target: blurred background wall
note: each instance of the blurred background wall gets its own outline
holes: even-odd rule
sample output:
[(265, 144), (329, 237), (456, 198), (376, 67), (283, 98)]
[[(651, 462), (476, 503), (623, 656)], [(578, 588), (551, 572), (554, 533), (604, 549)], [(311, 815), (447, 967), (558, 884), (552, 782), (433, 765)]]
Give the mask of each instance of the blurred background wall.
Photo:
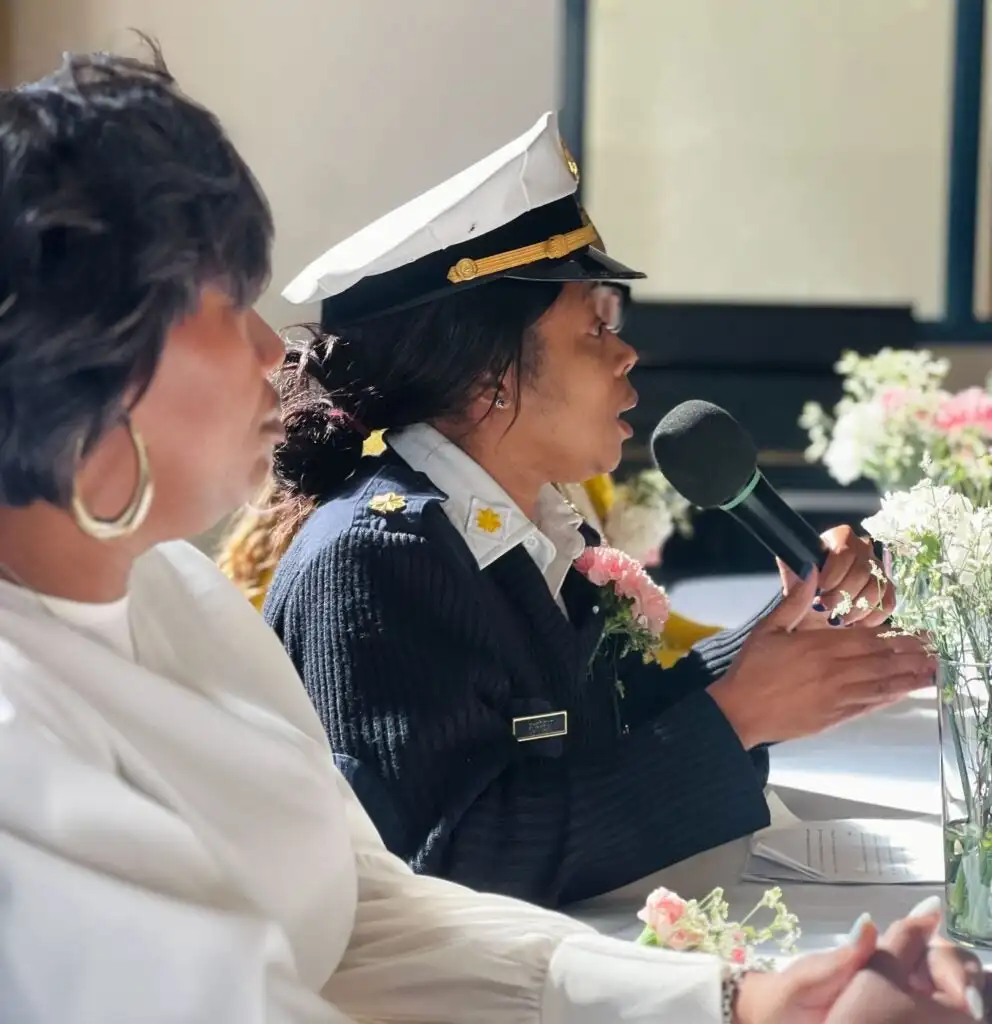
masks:
[(594, 0), (590, 7), (586, 159), (590, 205), (611, 241), (653, 272), (643, 293), (652, 297), (768, 301), (912, 302), (922, 315), (937, 316), (943, 305), (944, 215), (950, 106), (952, 4), (946, 0), (761, 0), (747, 5), (718, 0)]

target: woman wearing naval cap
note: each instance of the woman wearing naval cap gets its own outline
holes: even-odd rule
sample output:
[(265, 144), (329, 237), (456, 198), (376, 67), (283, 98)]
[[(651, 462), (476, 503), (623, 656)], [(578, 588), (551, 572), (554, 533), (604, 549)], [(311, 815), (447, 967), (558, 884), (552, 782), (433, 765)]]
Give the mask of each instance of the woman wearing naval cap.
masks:
[[(284, 293), (295, 303), (323, 299), (321, 328), (291, 352), (282, 377), (286, 441), (274, 459), (281, 532), (296, 535), (275, 575), (264, 610), (300, 672), (338, 757), (389, 846), (417, 869), (554, 906), (587, 898), (767, 825), (765, 744), (811, 733), (891, 701), (929, 682), (933, 667), (915, 640), (866, 628), (830, 629), (818, 608), (833, 607), (840, 590), (871, 597), (869, 610), (852, 609), (845, 622), (868, 627), (883, 622), (892, 601), (871, 576), (871, 548), (844, 528), (825, 535), (832, 552), (819, 577), (786, 580), (787, 597), (742, 629), (716, 635), (665, 672), (606, 635), (604, 597), (572, 564), (597, 539), (551, 485), (614, 470), (632, 430), (623, 418), (638, 399), (628, 377), (638, 355), (620, 337), (628, 280), (643, 276), (606, 255), (576, 196), (576, 177), (550, 114), (522, 137), (333, 248), (304, 271)], [(385, 427), (387, 452), (362, 459), (364, 438)]]

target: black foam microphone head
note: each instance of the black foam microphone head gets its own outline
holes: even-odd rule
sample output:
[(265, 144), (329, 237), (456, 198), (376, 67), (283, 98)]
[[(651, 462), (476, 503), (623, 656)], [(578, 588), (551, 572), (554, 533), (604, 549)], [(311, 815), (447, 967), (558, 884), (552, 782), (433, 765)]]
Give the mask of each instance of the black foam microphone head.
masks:
[(702, 508), (711, 508), (726, 504), (739, 494), (751, 480), (757, 467), (757, 449), (751, 437), (730, 414), (720, 407), (701, 400), (691, 400), (682, 403), (668, 413), (657, 426), (652, 437), (652, 451), (655, 463), (667, 479), (687, 500)]

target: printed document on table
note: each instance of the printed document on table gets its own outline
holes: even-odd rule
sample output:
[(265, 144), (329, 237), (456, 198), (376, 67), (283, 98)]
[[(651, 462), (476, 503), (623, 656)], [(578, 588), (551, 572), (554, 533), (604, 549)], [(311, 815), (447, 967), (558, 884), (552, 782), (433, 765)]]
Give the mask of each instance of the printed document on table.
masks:
[(778, 881), (845, 884), (934, 884), (942, 882), (944, 875), (941, 827), (932, 821), (889, 819), (853, 819), (841, 821), (805, 822), (781, 828), (767, 829), (753, 837), (743, 878), (747, 881), (774, 882)]

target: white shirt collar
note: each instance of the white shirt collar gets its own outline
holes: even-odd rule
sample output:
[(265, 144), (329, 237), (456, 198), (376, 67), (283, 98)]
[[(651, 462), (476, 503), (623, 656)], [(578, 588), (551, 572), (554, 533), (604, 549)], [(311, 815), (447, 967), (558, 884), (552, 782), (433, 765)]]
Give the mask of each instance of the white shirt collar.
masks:
[(447, 497), (442, 508), (465, 541), (480, 567), (484, 568), (519, 544), (523, 544), (543, 575), (552, 594), (557, 597), (569, 567), (586, 546), (579, 529), (583, 517), (550, 484), (543, 487), (538, 497), (534, 521), (529, 520), (502, 487), (468, 454), (430, 425), (419, 424), (388, 434), (388, 444), (411, 468), (425, 474)]

